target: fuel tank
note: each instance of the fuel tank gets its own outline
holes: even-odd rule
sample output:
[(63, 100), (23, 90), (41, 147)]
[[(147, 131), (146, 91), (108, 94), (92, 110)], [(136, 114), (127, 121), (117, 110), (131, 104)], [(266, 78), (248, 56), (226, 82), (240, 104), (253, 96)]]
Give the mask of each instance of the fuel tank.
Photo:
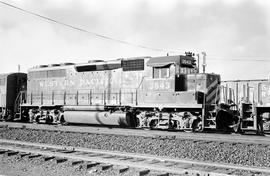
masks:
[(132, 113), (119, 111), (114, 112), (106, 111), (78, 111), (80, 110), (72, 111), (68, 110), (64, 112), (65, 121), (69, 123), (73, 123), (92, 124), (97, 125), (112, 126), (131, 127), (135, 127), (135, 119), (133, 115), (132, 117)]

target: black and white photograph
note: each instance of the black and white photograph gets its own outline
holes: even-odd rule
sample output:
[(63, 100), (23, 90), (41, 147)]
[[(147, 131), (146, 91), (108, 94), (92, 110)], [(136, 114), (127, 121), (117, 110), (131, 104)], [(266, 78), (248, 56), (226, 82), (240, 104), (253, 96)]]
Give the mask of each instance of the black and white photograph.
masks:
[(262, 0), (0, 0), (0, 176), (266, 176), (270, 174), (270, 1)]

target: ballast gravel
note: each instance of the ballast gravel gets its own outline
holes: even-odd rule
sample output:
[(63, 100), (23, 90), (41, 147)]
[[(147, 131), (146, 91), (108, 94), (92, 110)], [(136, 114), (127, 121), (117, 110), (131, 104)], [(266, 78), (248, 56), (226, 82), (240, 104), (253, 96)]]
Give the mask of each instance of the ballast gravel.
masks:
[[(81, 165), (72, 166), (68, 161), (63, 163), (58, 164), (53, 160), (48, 161), (44, 162), (45, 161), (41, 158), (28, 159), (25, 157), (21, 158), (17, 156), (13, 156), (7, 157), (3, 155), (0, 155), (0, 175), (3, 176), (133, 176), (138, 175), (139, 171), (135, 169), (131, 168), (127, 171), (123, 173), (119, 173), (118, 168), (111, 168), (107, 170), (102, 170), (99, 166), (95, 166), (89, 169), (85, 168)], [(157, 176), (157, 173), (151, 173), (147, 176)], [(169, 176), (174, 176), (173, 174)], [(184, 175), (187, 176), (189, 175)]]
[(149, 154), (153, 155), (184, 159), (189, 159), (203, 161), (207, 161), (225, 163), (236, 164), (250, 166), (270, 167), (270, 145), (260, 144), (232, 143), (228, 142), (206, 141), (201, 140), (179, 139), (180, 138), (172, 139), (166, 139), (146, 137), (118, 135), (85, 133), (78, 133), (55, 131), (35, 130), (11, 128), (0, 128), (0, 138), (5, 139), (18, 140), (31, 142), (55, 144), (56, 145), (64, 145), (76, 147), (82, 147), (96, 149), (145, 154)]

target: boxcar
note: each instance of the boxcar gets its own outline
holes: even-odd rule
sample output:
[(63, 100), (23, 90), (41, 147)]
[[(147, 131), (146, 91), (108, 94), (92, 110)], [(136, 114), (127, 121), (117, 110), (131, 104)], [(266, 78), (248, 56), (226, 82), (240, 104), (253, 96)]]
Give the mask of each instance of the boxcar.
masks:
[(223, 81), (222, 84), (221, 99), (225, 102), (229, 100), (233, 100), (236, 104), (236, 109), (240, 112), (241, 122), (241, 129), (244, 131), (270, 131), (270, 83), (269, 79), (255, 79), (253, 80), (239, 80)]

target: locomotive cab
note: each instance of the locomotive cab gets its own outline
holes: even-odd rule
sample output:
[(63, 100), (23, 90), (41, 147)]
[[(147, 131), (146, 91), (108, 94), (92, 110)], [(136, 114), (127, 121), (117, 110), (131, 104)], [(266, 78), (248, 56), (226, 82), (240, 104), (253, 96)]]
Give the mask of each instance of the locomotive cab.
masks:
[[(139, 118), (144, 120), (147, 116), (151, 117), (148, 119), (150, 128), (171, 128), (178, 129), (193, 128), (192, 126), (195, 121), (197, 126), (201, 125), (201, 128), (216, 128), (214, 123), (209, 115), (209, 111), (214, 109), (216, 104), (219, 100), (219, 92), (218, 90), (220, 82), (220, 76), (215, 74), (199, 73), (196, 64), (196, 60), (189, 53), (185, 56), (170, 56), (150, 58), (147, 63), (148, 67), (152, 68), (152, 74), (151, 78), (145, 79), (143, 89), (139, 101), (141, 105), (156, 107), (157, 112), (153, 114), (146, 114)], [(190, 124), (186, 124), (188, 120), (192, 121)], [(200, 125), (197, 121), (201, 121)]]
[[(151, 78), (144, 80), (144, 85), (143, 90), (151, 94), (158, 93), (158, 97), (164, 95), (167, 93), (174, 97), (178, 107), (182, 105), (183, 107), (186, 106), (190, 108), (200, 107), (202, 106), (196, 106), (204, 103), (204, 97), (207, 104), (213, 104), (219, 101), (218, 92), (218, 87), (220, 83), (220, 76), (216, 74), (202, 73), (198, 73), (198, 71), (195, 58), (189, 55), (185, 56), (168, 56), (155, 58), (151, 58), (146, 65), (152, 68), (152, 74)], [(158, 100), (156, 96), (151, 103), (160, 101), (160, 103), (165, 99), (159, 99)], [(152, 96), (148, 96), (147, 101), (151, 101)], [(180, 100), (177, 96), (181, 96)], [(174, 103), (171, 100), (170, 103)]]

